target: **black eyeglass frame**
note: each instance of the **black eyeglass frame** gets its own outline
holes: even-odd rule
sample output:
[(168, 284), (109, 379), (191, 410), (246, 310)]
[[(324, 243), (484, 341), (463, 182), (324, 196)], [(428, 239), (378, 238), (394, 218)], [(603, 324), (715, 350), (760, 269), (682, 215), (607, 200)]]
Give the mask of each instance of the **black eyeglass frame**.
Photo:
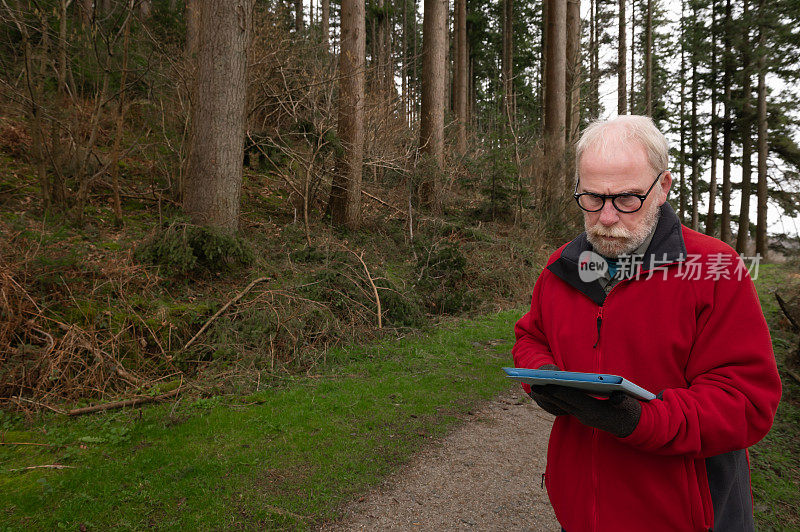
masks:
[[(645, 193), (641, 194), (629, 193), (630, 192), (615, 194), (600, 194), (589, 192), (577, 193), (579, 181), (576, 181), (575, 192), (573, 195), (579, 207), (586, 212), (599, 212), (604, 208), (606, 199), (611, 199), (613, 207), (619, 212), (627, 214), (634, 213), (641, 209), (646, 199), (653, 188), (665, 171), (662, 170)], [(624, 210), (615, 204), (616, 198), (623, 197), (637, 197), (640, 201), (639, 207), (633, 210)], [(602, 203), (598, 209), (587, 209), (581, 205), (580, 198), (587, 195), (597, 198), (602, 199)]]

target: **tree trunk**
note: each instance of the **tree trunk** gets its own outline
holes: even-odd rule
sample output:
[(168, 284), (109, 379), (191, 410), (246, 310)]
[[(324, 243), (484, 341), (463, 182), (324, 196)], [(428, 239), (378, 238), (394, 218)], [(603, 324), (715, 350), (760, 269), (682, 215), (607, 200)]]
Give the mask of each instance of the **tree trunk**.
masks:
[(567, 153), (566, 157), (565, 184), (568, 189), (572, 187), (575, 174), (575, 146), (578, 136), (580, 117), (580, 100), (581, 34), (580, 0), (567, 0), (567, 7), (566, 30), (567, 34), (566, 53), (567, 68), (566, 75), (566, 97), (565, 138)]
[(636, 31), (636, 1), (634, 0), (631, 4), (631, 29), (630, 52), (630, 75), (629, 98), (629, 107), (631, 114), (636, 114), (637, 107), (635, 103), (635, 80), (636, 58), (635, 52), (636, 48)]
[[(749, 28), (746, 28), (741, 52), (742, 72), (743, 77), (742, 88), (742, 117), (740, 127), (742, 139), (742, 195), (740, 205), (739, 227), (737, 236), (736, 249), (738, 253), (743, 254), (747, 252), (747, 245), (749, 238), (749, 228), (750, 222), (749, 215), (750, 207), (752, 162), (751, 125), (752, 120), (751, 101), (751, 65), (749, 49)], [(749, 0), (744, 0), (742, 20), (749, 21)]]
[[(567, 32), (566, 53), (567, 68), (566, 75), (567, 110), (566, 121), (566, 140), (568, 144), (576, 141), (579, 128), (580, 112), (581, 66), (581, 33), (580, 0), (567, 0), (567, 8), (566, 31)], [(572, 174), (568, 171), (568, 177)], [(571, 156), (568, 161), (572, 160)]]
[(419, 61), (418, 52), (418, 27), (417, 0), (413, 0), (413, 10), (414, 14), (413, 27), (413, 59), (412, 96), (412, 123), (416, 122), (419, 118), (418, 113), (418, 91), (417, 87), (421, 84), (418, 75), (418, 65)]
[(627, 49), (626, 45), (627, 39), (625, 6), (625, 0), (619, 0), (618, 35), (617, 77), (618, 79), (618, 115), (622, 115), (627, 114), (627, 89), (626, 85), (627, 81), (626, 65), (627, 59)]
[(547, 0), (548, 6), (546, 52), (547, 60), (545, 76), (547, 80), (544, 137), (545, 153), (548, 166), (553, 170), (549, 175), (547, 184), (557, 190), (563, 189), (565, 184), (565, 177), (562, 165), (565, 148), (566, 102), (566, 0)]
[(184, 197), (184, 209), (196, 224), (218, 228), (231, 234), (237, 230), (241, 191), (245, 112), (247, 47), (251, 22), (252, 0), (239, 0), (228, 2), (201, 0), (198, 4), (200, 8), (199, 48), (197, 54), (197, 74), (193, 101), (187, 176)]
[(466, 153), (467, 96), (467, 43), (466, 20), (466, 0), (456, 0), (456, 6), (455, 20), (456, 28), (456, 53), (455, 84), (455, 116), (458, 125), (457, 136), (457, 149), (460, 154)]
[(590, 48), (590, 57), (591, 72), (589, 73), (590, 97), (590, 107), (592, 114), (591, 118), (595, 119), (600, 116), (600, 22), (597, 20), (600, 9), (599, 5), (600, 0), (593, 0), (591, 8), (591, 24), (590, 33), (592, 41)]
[[(716, 216), (717, 182), (718, 133), (717, 106), (717, 84), (712, 82), (710, 87), (711, 95), (711, 115), (710, 120), (711, 124), (710, 169), (709, 192), (709, 198), (708, 211), (706, 221), (705, 234), (713, 236), (715, 232)], [(711, 47), (711, 80), (716, 80), (717, 76), (717, 45), (716, 0), (712, 0)]]
[[(420, 137), (420, 150), (431, 158), (437, 168), (442, 169), (444, 165), (444, 125), (446, 70), (447, 52), (446, 48), (447, 34), (447, 0), (425, 0), (424, 7), (422, 65), (422, 91)], [(431, 206), (435, 209), (438, 207), (438, 184), (434, 176), (428, 176), (422, 184), (420, 194), (422, 202)]]
[(366, 45), (365, 0), (343, 0), (341, 11), (341, 40), (339, 62), (339, 73), (340, 77), (338, 134), (344, 148), (343, 153), (337, 160), (337, 168), (331, 188), (330, 208), (333, 224), (354, 228), (359, 226), (361, 219), (361, 193), (364, 137), (365, 133), (364, 120), (365, 77), (364, 73)]
[(679, 171), (680, 175), (679, 192), (679, 218), (683, 224), (686, 219), (686, 187), (685, 170), (686, 150), (685, 119), (686, 65), (685, 55), (686, 47), (686, 23), (684, 11), (685, 4), (682, 1), (680, 24), (681, 31), (680, 50), (681, 59), (679, 81), (680, 79), (680, 114), (679, 118), (680, 130), (680, 152)]
[(548, 47), (547, 40), (547, 27), (549, 0), (543, 0), (542, 5), (542, 25), (541, 29), (542, 33), (540, 51), (541, 56), (540, 59), (540, 104), (542, 111), (542, 128), (545, 122), (544, 113), (547, 108), (547, 87), (548, 81), (546, 77), (546, 72), (548, 71), (547, 62), (547, 51)]
[(321, 28), (323, 48), (327, 51), (329, 47), (329, 35), (330, 31), (329, 27), (330, 13), (330, 0), (321, 0)]
[(303, 1), (301, 0), (295, 0), (294, 5), (295, 3), (295, 29), (299, 32), (303, 30), (304, 26)]
[(700, 163), (698, 121), (698, 99), (699, 87), (698, 62), (699, 62), (697, 49), (698, 41), (697, 37), (698, 27), (698, 19), (697, 8), (696, 6), (692, 16), (692, 36), (691, 40), (692, 48), (690, 56), (691, 68), (691, 119), (690, 126), (691, 160), (691, 198), (692, 202), (691, 211), (691, 228), (697, 232), (699, 229), (699, 183)]
[(725, 15), (725, 22), (723, 30), (724, 50), (724, 75), (723, 79), (724, 95), (723, 150), (722, 189), (722, 207), (720, 225), (720, 239), (728, 244), (732, 243), (730, 200), (731, 196), (731, 161), (733, 124), (731, 119), (732, 97), (731, 87), (733, 76), (734, 65), (731, 47), (731, 0), (726, 0)]
[(514, 117), (513, 100), (513, 96), (514, 92), (513, 87), (513, 0), (502, 0), (503, 6), (502, 49), (501, 71), (503, 91), (503, 115), (507, 117), (509, 121), (509, 126)]
[(760, 0), (758, 13), (760, 20), (759, 27), (758, 88), (757, 111), (757, 120), (758, 128), (757, 133), (758, 165), (757, 203), (756, 253), (760, 255), (762, 259), (766, 260), (768, 251), (767, 230), (767, 201), (768, 197), (767, 174), (767, 166), (768, 148), (766, 86), (765, 79), (767, 67), (765, 46), (767, 29), (764, 23), (765, 0)]
[(189, 58), (196, 56), (199, 47), (200, 31), (200, 7), (201, 0), (186, 0), (185, 10), (186, 26), (186, 51)]
[(647, 0), (646, 27), (645, 70), (645, 97), (646, 115), (652, 117), (652, 80), (653, 76), (652, 59), (653, 52), (652, 51), (653, 44), (652, 33), (652, 0)]

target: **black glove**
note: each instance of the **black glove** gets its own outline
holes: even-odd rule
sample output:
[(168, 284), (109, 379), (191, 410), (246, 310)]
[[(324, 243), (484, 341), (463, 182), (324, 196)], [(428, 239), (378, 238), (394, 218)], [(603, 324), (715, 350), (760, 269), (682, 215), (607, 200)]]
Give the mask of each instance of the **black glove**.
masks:
[[(543, 409), (547, 412), (555, 416), (564, 415), (568, 414), (568, 412), (559, 407), (555, 404), (546, 396), (538, 393), (532, 388), (532, 391), (527, 394)], [(546, 364), (537, 369), (544, 370), (560, 370), (555, 364)]]
[(542, 396), (554, 406), (575, 417), (583, 424), (603, 430), (621, 438), (629, 436), (635, 429), (639, 422), (641, 414), (641, 402), (621, 392), (616, 391), (606, 400), (594, 398), (580, 390), (556, 385), (532, 386), (533, 395)]

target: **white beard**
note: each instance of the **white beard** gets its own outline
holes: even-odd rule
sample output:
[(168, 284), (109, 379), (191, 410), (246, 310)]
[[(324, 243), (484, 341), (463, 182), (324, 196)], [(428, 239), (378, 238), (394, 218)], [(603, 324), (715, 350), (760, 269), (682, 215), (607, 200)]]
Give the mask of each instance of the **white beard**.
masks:
[[(598, 223), (590, 227), (585, 219), (585, 226), (588, 240), (596, 252), (608, 258), (617, 258), (622, 255), (630, 254), (644, 243), (659, 220), (660, 212), (659, 206), (655, 201), (638, 227), (630, 231), (619, 225), (608, 227)], [(601, 236), (616, 237), (614, 241), (602, 240)]]

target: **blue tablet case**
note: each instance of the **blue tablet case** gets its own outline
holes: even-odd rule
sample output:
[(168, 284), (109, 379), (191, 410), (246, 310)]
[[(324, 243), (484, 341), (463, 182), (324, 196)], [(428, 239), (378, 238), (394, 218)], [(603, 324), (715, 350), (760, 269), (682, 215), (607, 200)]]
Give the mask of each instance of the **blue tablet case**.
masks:
[(602, 395), (608, 395), (614, 391), (621, 391), (639, 400), (648, 401), (656, 398), (655, 394), (617, 375), (562, 371), (504, 367), (503, 369), (509, 378), (535, 386), (553, 384), (581, 389), (593, 394)]

